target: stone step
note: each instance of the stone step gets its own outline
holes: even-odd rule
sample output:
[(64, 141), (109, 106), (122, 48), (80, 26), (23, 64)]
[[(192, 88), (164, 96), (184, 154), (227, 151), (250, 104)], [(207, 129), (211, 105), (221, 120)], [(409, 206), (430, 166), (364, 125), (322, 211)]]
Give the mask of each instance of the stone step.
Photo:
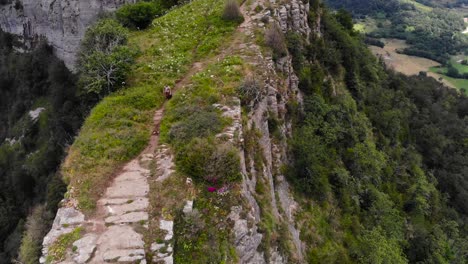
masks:
[(106, 224), (116, 224), (133, 223), (137, 223), (143, 221), (148, 221), (148, 213), (146, 212), (131, 212), (126, 214), (120, 215), (110, 216), (105, 219)]
[[(105, 205), (105, 206), (108, 216), (119, 216), (132, 212), (143, 211), (148, 207), (149, 203), (148, 198), (142, 197), (143, 198), (138, 198), (135, 200), (129, 199), (114, 199), (121, 203), (114, 203)], [(111, 202), (115, 202), (117, 201), (112, 201), (113, 199), (109, 201)], [(122, 203), (122, 201), (126, 201), (124, 202)]]

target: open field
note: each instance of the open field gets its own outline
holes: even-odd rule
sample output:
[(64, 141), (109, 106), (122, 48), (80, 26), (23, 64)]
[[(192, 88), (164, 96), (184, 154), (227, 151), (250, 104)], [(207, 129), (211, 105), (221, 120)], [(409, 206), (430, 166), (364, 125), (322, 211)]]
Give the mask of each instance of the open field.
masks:
[[(440, 72), (445, 72), (448, 70), (444, 67), (442, 68), (436, 67), (431, 67), (429, 70), (431, 75), (432, 74), (436, 74), (440, 75), (443, 79), (453, 84), (457, 89), (461, 89), (463, 88), (465, 89), (465, 93), (468, 94), (468, 80), (466, 79), (461, 79), (453, 78), (445, 75), (441, 75), (437, 73)], [(467, 67), (463, 70), (468, 70), (468, 67), (464, 66), (465, 67)]]
[(428, 12), (432, 11), (433, 8), (417, 2), (413, 0), (400, 0), (401, 3), (409, 3), (414, 5), (416, 9), (417, 9), (424, 12)]
[[(389, 67), (393, 69), (406, 75), (416, 75), (423, 71), (427, 72), (430, 68), (439, 66), (441, 65), (437, 62), (424, 58), (402, 54), (397, 53), (397, 50), (402, 49), (408, 47), (404, 40), (394, 39), (384, 39), (385, 47), (383, 48), (372, 46), (369, 47), (373, 53), (377, 56), (381, 56)], [(459, 88), (456, 83), (452, 83), (454, 78), (443, 78), (442, 83), (450, 87), (455, 88)], [(432, 71), (429, 71), (428, 75), (438, 80), (443, 76)]]

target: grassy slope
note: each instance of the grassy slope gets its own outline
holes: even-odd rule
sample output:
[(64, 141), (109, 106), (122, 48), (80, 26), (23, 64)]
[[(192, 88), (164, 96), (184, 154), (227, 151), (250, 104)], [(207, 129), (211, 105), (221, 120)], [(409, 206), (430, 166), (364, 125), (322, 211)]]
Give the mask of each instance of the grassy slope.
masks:
[(423, 12), (429, 12), (433, 10), (433, 8), (417, 2), (413, 0), (400, 0), (401, 3), (409, 3), (415, 6), (416, 9)]
[(123, 163), (136, 156), (146, 145), (149, 139), (152, 127), (152, 116), (156, 108), (161, 107), (164, 100), (162, 96), (162, 87), (167, 84), (174, 84), (177, 80), (181, 79), (195, 61), (205, 56), (209, 56), (229, 33), (234, 30), (235, 24), (222, 21), (220, 15), (225, 1), (219, 0), (196, 0), (186, 5), (176, 9), (164, 16), (155, 20), (152, 27), (146, 30), (132, 33), (130, 43), (140, 46), (141, 54), (130, 78), (128, 88), (107, 97), (96, 106), (86, 120), (62, 167), (62, 172), (69, 185), (69, 195), (78, 199), (79, 207), (89, 213), (95, 206), (96, 201), (114, 172), (118, 170)]
[[(445, 75), (447, 71), (447, 67), (430, 67), (428, 70), (432, 72), (441, 74), (442, 77), (451, 83), (456, 87), (459, 89), (465, 88), (465, 93), (468, 94), (468, 80), (464, 79), (453, 78)], [(455, 68), (461, 73), (468, 73), (468, 66), (463, 65), (452, 60), (452, 62)]]

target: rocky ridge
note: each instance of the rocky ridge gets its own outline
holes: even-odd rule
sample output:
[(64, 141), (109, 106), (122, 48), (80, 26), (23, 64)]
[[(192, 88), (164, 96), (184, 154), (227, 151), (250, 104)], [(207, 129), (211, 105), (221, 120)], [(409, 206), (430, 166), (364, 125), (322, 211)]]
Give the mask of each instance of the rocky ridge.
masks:
[[(271, 1), (257, 1), (250, 6), (242, 6), (246, 21), (241, 26), (241, 31), (251, 40), (241, 45), (241, 49), (248, 50), (247, 54), (254, 54), (242, 58), (256, 68), (255, 77), (259, 83), (262, 94), (258, 103), (251, 104), (250, 110), (247, 114), (247, 122), (244, 126), (240, 141), (244, 142), (245, 131), (255, 130), (259, 136), (258, 141), (260, 148), (253, 152), (259, 152), (263, 158), (263, 163), (259, 171), (254, 164), (254, 153), (250, 153), (242, 146), (240, 151), (243, 193), (244, 198), (248, 202), (249, 208), (244, 208), (240, 205), (232, 208), (229, 217), (234, 223), (234, 231), (236, 249), (241, 263), (302, 263), (304, 259), (304, 246), (300, 238), (300, 231), (296, 228), (294, 214), (299, 208), (291, 193), (289, 185), (280, 169), (282, 165), (288, 163), (286, 139), (291, 135), (291, 124), (286, 115), (286, 104), (291, 100), (302, 102), (302, 96), (298, 88), (298, 78), (293, 71), (292, 59), (289, 55), (274, 61), (269, 57), (263, 55), (261, 49), (255, 42), (255, 30), (267, 28), (264, 22), (268, 18), (268, 24), (277, 23), (284, 33), (290, 31), (299, 32), (307, 38), (311, 32), (308, 21), (309, 5), (295, 0), (285, 3), (278, 3)], [(271, 212), (278, 223), (284, 223), (288, 230), (288, 238), (280, 238), (291, 240), (295, 248), (289, 253), (283, 252), (275, 247), (269, 248), (262, 252), (259, 248), (266, 238), (259, 230), (259, 225), (262, 219), (260, 204), (256, 192), (256, 187), (260, 180), (268, 186), (269, 198), (269, 205)], [(280, 133), (284, 136), (282, 140), (276, 140), (269, 130), (269, 118), (279, 119), (282, 124), (279, 128)], [(256, 5), (273, 7), (260, 12), (254, 12)], [(284, 78), (278, 77), (281, 72)]]
[[(255, 41), (256, 29), (265, 29), (266, 25), (263, 21), (268, 17), (268, 24), (277, 23), (283, 31), (294, 30), (306, 35), (311, 33), (307, 20), (308, 6), (299, 1), (294, 0), (287, 4), (276, 4), (272, 2), (257, 1), (250, 6), (249, 11), (243, 6), (245, 21), (240, 27), (239, 31), (246, 36), (246, 41), (235, 46), (232, 51), (241, 55), (245, 62), (256, 68), (262, 92), (259, 102), (252, 106), (247, 114), (247, 122), (243, 123), (239, 99), (233, 99), (234, 104), (230, 106), (214, 105), (222, 111), (224, 116), (233, 120), (232, 124), (217, 136), (227, 138), (230, 142), (239, 147), (240, 153), (243, 195), (247, 204), (233, 206), (228, 217), (233, 223), (233, 231), (235, 246), (240, 263), (301, 263), (303, 259), (303, 245), (300, 239), (300, 232), (295, 225), (295, 212), (300, 209), (294, 200), (287, 182), (280, 169), (282, 165), (288, 163), (286, 139), (291, 135), (291, 125), (286, 116), (286, 105), (291, 99), (300, 102), (302, 97), (298, 87), (298, 79), (293, 70), (290, 56), (273, 61), (271, 57), (263, 55), (261, 48)], [(145, 263), (149, 255), (153, 262), (172, 263), (174, 226), (173, 219), (167, 218), (162, 213), (159, 219), (148, 219), (148, 200), (149, 182), (163, 182), (174, 172), (171, 152), (167, 146), (157, 146), (153, 139), (142, 155), (128, 163), (124, 169), (113, 181), (107, 191), (98, 203), (98, 217), (87, 219), (76, 209), (72, 202), (59, 210), (53, 228), (44, 240), (44, 256), (46, 256), (48, 248), (60, 235), (71, 232), (77, 227), (85, 227), (86, 231), (82, 238), (73, 243), (74, 252), (67, 252), (67, 259), (63, 263), (72, 263), (135, 262)], [(290, 252), (285, 252), (276, 247), (262, 249), (265, 238), (259, 227), (262, 220), (261, 205), (256, 193), (256, 186), (260, 180), (268, 185), (269, 205), (276, 222), (287, 225), (288, 233), (284, 239), (292, 241), (293, 247)], [(245, 131), (258, 130), (260, 148), (256, 150), (262, 155), (264, 161), (260, 170), (256, 170), (252, 153), (245, 151)], [(145, 245), (144, 233), (148, 231), (148, 222), (157, 224), (150, 224), (150, 229), (158, 229), (165, 234), (163, 240)], [(269, 118), (281, 119), (280, 132), (284, 136), (282, 140), (276, 140), (269, 130)], [(123, 186), (135, 186), (138, 193), (129, 198), (128, 193), (116, 196)], [(187, 200), (183, 210), (184, 214), (190, 214), (193, 207), (193, 200)], [(254, 4), (274, 7), (260, 12), (254, 12)], [(151, 175), (147, 168), (150, 162), (156, 163), (156, 175)], [(79, 219), (68, 224), (60, 223), (63, 219)], [(155, 114), (155, 124), (162, 116), (162, 111)], [(187, 179), (186, 185), (191, 186), (191, 180)]]

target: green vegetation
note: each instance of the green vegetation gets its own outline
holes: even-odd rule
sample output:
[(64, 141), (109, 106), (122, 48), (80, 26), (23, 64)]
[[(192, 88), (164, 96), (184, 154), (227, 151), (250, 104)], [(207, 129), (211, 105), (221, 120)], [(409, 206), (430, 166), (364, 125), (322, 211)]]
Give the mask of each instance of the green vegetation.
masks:
[[(75, 78), (52, 53), (52, 48), (42, 43), (29, 53), (18, 53), (13, 51), (17, 42), (12, 35), (0, 32), (0, 222), (0, 263), (6, 263), (16, 257), (22, 238), (29, 241), (29, 248), (23, 248), (22, 252), (25, 262), (30, 263), (41, 244), (40, 237), (50, 225), (59, 202), (63, 197), (66, 187), (55, 172), (64, 156), (64, 148), (71, 143), (76, 132), (82, 123), (88, 102), (78, 98)], [(30, 220), (26, 218), (41, 203), (44, 213), (34, 213)], [(37, 117), (34, 121), (29, 113), (36, 110)], [(43, 222), (38, 226), (30, 224), (38, 221)]]
[[(468, 88), (468, 80), (466, 79), (453, 78), (446, 75), (442, 75), (441, 79), (442, 78), (448, 81), (452, 84), (463, 93), (467, 94)], [(444, 72), (444, 71), (437, 67), (432, 67), (429, 69), (431, 72), (438, 73)]]
[(237, 57), (227, 57), (221, 62), (210, 65), (208, 69), (193, 76), (190, 90), (184, 89), (174, 96), (168, 105), (166, 114), (161, 125), (161, 139), (171, 144), (176, 152), (176, 164), (179, 170), (196, 180), (202, 180), (213, 185), (220, 186), (240, 180), (239, 167), (239, 161), (236, 149), (222, 139), (213, 138), (216, 134), (221, 132), (223, 127), (232, 121), (221, 117), (220, 110), (213, 105), (217, 103), (230, 105), (229, 100), (221, 100), (222, 97), (234, 95), (235, 88), (240, 81), (242, 74), (242, 61)]
[(402, 53), (423, 57), (437, 61), (443, 64), (453, 55), (464, 52), (468, 47), (468, 36), (461, 33), (466, 27), (463, 21), (463, 17), (455, 12), (447, 9), (433, 8), (420, 3), (422, 1), (402, 0), (376, 0), (364, 1), (352, 0), (348, 1), (334, 0), (326, 1), (336, 8), (344, 8), (352, 12), (355, 18), (360, 19), (361, 23), (369, 26), (365, 32), (369, 36), (375, 38), (392, 38), (405, 39), (411, 47), (401, 50)]
[(468, 167), (467, 146), (464, 142), (468, 135), (466, 123), (468, 100), (465, 96), (442, 86), (432, 79), (421, 76), (409, 78), (387, 70), (374, 58), (339, 13), (332, 14), (322, 9), (323, 38), (312, 35), (309, 43), (289, 38), (288, 48), (293, 56), (295, 70), (300, 78), (299, 85), (304, 94), (303, 110), (295, 114), (294, 134), (290, 146), (295, 161), (286, 171), (296, 190), (303, 209), (297, 216), (303, 241), (309, 246), (306, 260), (310, 263), (466, 263), (468, 237), (466, 231), (468, 180), (465, 172)]
[(88, 212), (94, 208), (96, 200), (114, 171), (122, 164), (139, 153), (148, 142), (152, 126), (152, 115), (157, 107), (161, 106), (164, 101), (162, 91), (164, 85), (172, 85), (184, 75), (194, 61), (214, 53), (216, 49), (235, 28), (236, 23), (222, 20), (223, 2), (214, 0), (198, 0), (178, 8), (164, 16), (153, 21), (154, 26), (144, 31), (137, 31), (131, 32), (128, 40), (130, 46), (139, 46), (140, 53), (136, 64), (129, 73), (128, 88), (114, 93), (102, 100), (91, 112), (71, 149), (62, 169), (65, 178), (69, 183), (71, 196), (78, 199), (80, 208), (84, 209)]
[(204, 139), (195, 138), (178, 153), (176, 163), (180, 171), (197, 180), (204, 180), (211, 183), (223, 185), (240, 180), (239, 165), (239, 159), (237, 149), (228, 144), (217, 143)]
[(223, 195), (212, 194), (204, 190), (200, 192), (196, 199), (193, 211), (186, 216), (181, 212), (176, 216), (174, 230), (175, 230), (174, 257), (174, 263), (236, 263), (238, 262), (234, 239), (231, 233), (231, 225), (227, 220), (232, 206), (238, 205), (241, 201), (237, 199), (240, 195), (239, 190), (234, 189)]
[(100, 98), (114, 91), (123, 85), (132, 64), (137, 51), (127, 45), (128, 37), (128, 31), (113, 19), (103, 19), (88, 29), (82, 42), (78, 60), (78, 68), (80, 76), (79, 84), (84, 93), (96, 96)]
[(431, 67), (429, 70), (432, 72), (437, 73), (442, 75), (442, 77), (451, 83), (460, 90), (465, 93), (468, 93), (468, 66), (457, 62), (452, 59), (448, 61), (446, 67)]
[(71, 248), (71, 245), (76, 241), (81, 238), (82, 231), (83, 231), (81, 227), (77, 227), (79, 228), (75, 228), (72, 232), (59, 236), (55, 242), (49, 248), (48, 254), (47, 258), (46, 263), (50, 263), (64, 260), (67, 249)]
[(39, 256), (41, 255), (42, 243), (43, 238), (47, 232), (49, 227), (49, 223), (53, 217), (51, 212), (46, 210), (45, 206), (40, 205), (35, 207), (32, 213), (28, 218), (26, 225), (26, 230), (23, 235), (21, 242), (21, 246), (19, 250), (19, 259), (22, 263), (29, 264), (35, 264), (39, 262)]
[(415, 0), (399, 0), (400, 3), (413, 5), (417, 10), (424, 12), (430, 12), (434, 9), (431, 7), (419, 2)]
[(243, 17), (240, 10), (239, 5), (237, 0), (227, 0), (224, 8), (222, 18), (227, 21), (236, 21), (241, 22), (243, 21)]
[(153, 2), (147, 2), (141, 1), (134, 4), (127, 4), (118, 9), (116, 13), (117, 20), (123, 25), (130, 28), (137, 29), (143, 29), (147, 28), (156, 17), (162, 15), (163, 12), (162, 7), (158, 6)]
[[(192, 76), (189, 82), (181, 88), (168, 103), (163, 121), (160, 128), (161, 141), (170, 144), (175, 152), (177, 171), (184, 174), (176, 176), (184, 181), (182, 187), (186, 190), (185, 176), (191, 177), (198, 194), (194, 198), (194, 211), (185, 216), (180, 210), (170, 215), (175, 218), (174, 259), (176, 263), (228, 263), (237, 262), (230, 222), (226, 220), (232, 206), (240, 204), (238, 187), (235, 183), (240, 180), (238, 149), (223, 137), (215, 138), (216, 134), (220, 133), (225, 126), (229, 125), (232, 121), (221, 116), (221, 110), (214, 106), (218, 104), (228, 106), (232, 105), (231, 97), (235, 95), (235, 89), (240, 83), (245, 70), (242, 60), (238, 57), (232, 56), (211, 64), (205, 69)], [(174, 182), (169, 189), (180, 188)]]

